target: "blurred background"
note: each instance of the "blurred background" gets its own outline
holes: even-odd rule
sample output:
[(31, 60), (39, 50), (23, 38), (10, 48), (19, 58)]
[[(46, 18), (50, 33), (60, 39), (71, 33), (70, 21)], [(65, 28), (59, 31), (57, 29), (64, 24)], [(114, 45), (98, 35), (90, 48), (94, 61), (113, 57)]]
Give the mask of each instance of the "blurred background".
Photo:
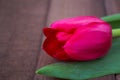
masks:
[[(45, 54), (45, 53), (41, 48), (42, 43), (44, 39), (44, 37), (42, 33), (42, 28), (47, 26), (48, 27), (52, 22), (56, 20), (70, 17), (90, 15), (100, 17), (113, 14), (120, 13), (120, 0), (0, 0), (0, 80), (61, 80), (49, 77), (38, 75), (35, 74), (35, 70), (45, 65), (56, 62), (57, 61)], [(110, 75), (98, 78), (91, 80), (120, 80), (120, 75), (113, 74), (115, 75)]]

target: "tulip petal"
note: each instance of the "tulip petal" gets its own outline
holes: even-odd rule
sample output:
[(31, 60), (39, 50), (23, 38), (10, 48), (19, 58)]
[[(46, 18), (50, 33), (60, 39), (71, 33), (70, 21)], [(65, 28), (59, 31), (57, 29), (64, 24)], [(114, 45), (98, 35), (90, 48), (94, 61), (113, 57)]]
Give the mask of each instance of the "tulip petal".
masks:
[(59, 41), (67, 41), (72, 35), (68, 33), (63, 32), (59, 32), (59, 34), (58, 32), (56, 36)]
[(65, 19), (58, 21), (54, 22), (51, 26), (51, 28), (52, 28), (62, 31), (68, 32), (72, 30), (83, 26), (88, 24), (92, 22), (103, 22), (105, 21), (101, 20), (98, 18), (91, 16), (81, 16), (83, 17), (79, 17), (73, 18)]
[(103, 57), (110, 47), (111, 43), (111, 38), (108, 38), (111, 36), (109, 36), (104, 32), (97, 31), (94, 31), (90, 32), (86, 32), (88, 33), (83, 32), (85, 33), (76, 34), (68, 41), (67, 42), (64, 47), (64, 49), (68, 55), (72, 58), (76, 60), (92, 60), (98, 58)]
[(108, 23), (104, 22), (98, 22), (100, 23), (96, 22), (92, 22), (94, 23), (91, 23), (87, 25), (85, 25), (89, 27), (89, 30), (94, 31), (100, 31), (108, 33), (110, 35), (112, 35), (112, 27), (110, 27), (110, 25)]
[(54, 38), (48, 38), (44, 41), (43, 48), (50, 56), (52, 56), (57, 59), (62, 60), (70, 60), (69, 56), (65, 53), (64, 49), (62, 49), (61, 45), (62, 47), (62, 43), (60, 43), (57, 39), (53, 37)]
[(56, 50), (56, 49), (59, 45), (57, 40), (55, 39), (50, 38), (49, 40), (48, 38), (44, 41), (43, 46), (43, 48), (48, 54), (52, 56), (53, 55), (55, 54), (54, 50)]
[(104, 56), (110, 48), (111, 47), (112, 35), (112, 29), (109, 24), (98, 18), (91, 16), (82, 16), (84, 17), (79, 17), (66, 19), (55, 22), (50, 26), (52, 28), (45, 28), (44, 30), (44, 34), (45, 34), (47, 38), (44, 43), (44, 48), (48, 54), (49, 54), (55, 58), (60, 60), (67, 59), (65, 60), (69, 59), (69, 57), (74, 60), (91, 60), (99, 58)]
[(64, 50), (65, 49), (60, 48), (54, 52), (56, 52), (55, 56), (54, 54), (53, 57), (57, 58), (56, 59), (70, 61), (68, 60), (72, 60), (66, 53)]
[(48, 37), (54, 36), (57, 32), (58, 31), (52, 28), (44, 28), (43, 31), (45, 36)]

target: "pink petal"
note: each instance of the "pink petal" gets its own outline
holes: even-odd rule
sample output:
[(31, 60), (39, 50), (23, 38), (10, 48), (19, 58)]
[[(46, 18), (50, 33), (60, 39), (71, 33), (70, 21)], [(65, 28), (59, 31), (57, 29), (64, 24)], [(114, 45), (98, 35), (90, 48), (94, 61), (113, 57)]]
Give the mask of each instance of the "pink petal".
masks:
[(63, 32), (58, 32), (56, 36), (56, 38), (60, 41), (65, 41), (66, 42), (71, 36), (71, 34)]
[(48, 38), (44, 41), (43, 48), (49, 55), (57, 59), (62, 60), (70, 60), (70, 57), (66, 54), (64, 50), (61, 46), (62, 46), (62, 42), (61, 44), (57, 39), (53, 37), (54, 38)]
[(98, 31), (92, 31), (90, 32), (83, 32), (85, 33), (76, 34), (69, 40), (68, 41), (64, 46), (64, 49), (67, 54), (72, 58), (76, 60), (90, 60), (94, 59), (99, 58), (105, 55), (105, 52), (106, 54), (111, 45), (111, 36), (110, 36), (104, 32)]
[(84, 25), (86, 25), (92, 22), (103, 22), (105, 21), (101, 20), (98, 18), (91, 16), (84, 16), (80, 17), (72, 18), (65, 19), (58, 21), (54, 22), (51, 26), (51, 28), (52, 28), (62, 31), (68, 32), (72, 30), (83, 26)]
[(43, 28), (43, 32), (46, 37), (48, 37), (55, 36), (57, 32), (57, 30), (50, 28)]

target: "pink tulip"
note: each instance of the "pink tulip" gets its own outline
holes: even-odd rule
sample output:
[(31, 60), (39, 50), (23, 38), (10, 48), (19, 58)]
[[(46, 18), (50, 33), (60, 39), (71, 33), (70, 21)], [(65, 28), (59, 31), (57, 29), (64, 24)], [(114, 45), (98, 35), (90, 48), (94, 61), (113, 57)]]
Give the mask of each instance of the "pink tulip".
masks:
[(50, 27), (51, 28), (44, 28), (44, 30), (43, 30), (46, 37), (47, 37), (45, 41), (44, 40), (43, 48), (49, 55), (59, 60), (71, 60), (69, 61), (73, 60), (82, 61), (94, 60), (105, 56), (108, 52), (111, 46), (112, 42), (112, 29), (110, 25), (104, 21), (98, 18), (91, 16), (82, 16), (84, 17), (80, 17), (65, 19), (58, 21), (54, 22)]

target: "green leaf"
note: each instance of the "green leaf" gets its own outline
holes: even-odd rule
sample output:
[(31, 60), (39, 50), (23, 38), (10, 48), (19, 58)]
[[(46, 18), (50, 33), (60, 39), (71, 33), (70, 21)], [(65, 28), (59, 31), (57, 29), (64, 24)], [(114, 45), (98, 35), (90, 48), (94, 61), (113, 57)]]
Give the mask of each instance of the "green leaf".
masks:
[(112, 28), (113, 29), (120, 28), (120, 14), (116, 14), (114, 15), (113, 15), (102, 17), (103, 20), (111, 24)]
[(120, 38), (116, 38), (118, 39), (114, 39), (113, 42), (112, 47), (108, 54), (103, 58), (97, 60), (85, 62), (61, 62), (49, 65), (37, 70), (36, 73), (39, 74), (43, 74), (49, 76), (60, 78), (74, 80), (81, 80), (94, 78), (110, 74), (119, 73), (120, 73), (120, 61), (119, 63), (120, 59)]

